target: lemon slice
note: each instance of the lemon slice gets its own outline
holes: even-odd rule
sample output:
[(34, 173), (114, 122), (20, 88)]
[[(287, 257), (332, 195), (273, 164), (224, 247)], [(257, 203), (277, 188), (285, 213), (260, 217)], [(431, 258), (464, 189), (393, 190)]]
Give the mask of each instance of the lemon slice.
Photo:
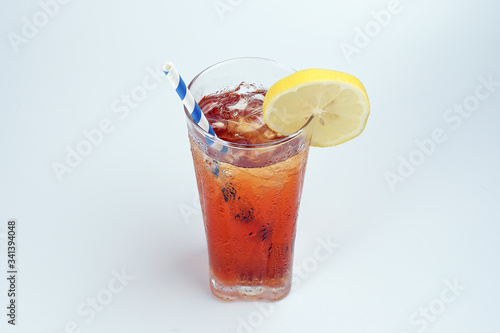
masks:
[(276, 82), (266, 93), (263, 106), (263, 117), (266, 124), (275, 131), (284, 135), (290, 135), (302, 128), (311, 116), (314, 116), (307, 128), (311, 134), (311, 145), (321, 147), (334, 146), (345, 142), (357, 136), (364, 130), (369, 114), (370, 107), (368, 97), (364, 87), (358, 79), (348, 74), (331, 70), (319, 69), (306, 69), (295, 73)]

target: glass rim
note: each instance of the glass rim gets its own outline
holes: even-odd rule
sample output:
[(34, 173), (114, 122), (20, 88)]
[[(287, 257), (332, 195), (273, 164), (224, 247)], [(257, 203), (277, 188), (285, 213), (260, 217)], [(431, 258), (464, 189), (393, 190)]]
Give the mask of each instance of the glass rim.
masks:
[[(200, 127), (192, 118), (185, 106), (184, 110), (188, 121), (197, 132), (224, 146), (235, 148), (263, 148), (275, 146), (292, 140), (302, 134), (311, 121), (313, 117), (312, 115), (301, 128), (295, 132), (282, 138), (267, 143), (251, 144), (247, 144), (231, 142), (212, 135)], [(293, 73), (297, 71), (293, 68), (276, 60), (260, 57), (239, 57), (237, 58), (233, 58), (221, 61), (206, 68), (196, 75), (191, 81), (188, 86), (189, 91), (192, 86), (197, 80), (201, 76), (208, 71), (213, 70), (221, 66), (231, 62), (235, 62), (245, 60), (253, 60), (267, 62), (276, 64), (284, 68), (290, 69)]]

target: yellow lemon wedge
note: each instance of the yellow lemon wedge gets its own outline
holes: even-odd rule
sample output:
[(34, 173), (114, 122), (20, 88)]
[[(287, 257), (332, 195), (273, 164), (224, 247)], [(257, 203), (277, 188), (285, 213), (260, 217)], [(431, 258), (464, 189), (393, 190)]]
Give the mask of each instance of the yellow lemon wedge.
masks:
[(359, 80), (351, 75), (333, 70), (317, 69), (305, 69), (297, 72), (280, 80), (270, 87), (265, 96), (263, 107), (263, 117), (266, 124), (275, 131), (284, 135), (290, 135), (301, 129), (312, 115), (313, 117), (308, 127), (311, 138), (311, 145), (321, 147), (334, 146), (345, 142), (357, 136), (364, 130), (370, 111), (369, 101), (365, 88)]

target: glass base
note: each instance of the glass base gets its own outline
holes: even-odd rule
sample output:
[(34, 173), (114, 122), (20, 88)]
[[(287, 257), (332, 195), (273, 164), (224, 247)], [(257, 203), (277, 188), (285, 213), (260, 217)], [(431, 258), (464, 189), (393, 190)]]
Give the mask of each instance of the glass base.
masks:
[(259, 285), (257, 286), (249, 286), (245, 285), (227, 286), (223, 285), (218, 282), (210, 275), (210, 285), (212, 293), (215, 297), (223, 301), (250, 301), (254, 300), (271, 301), (277, 301), (282, 299), (290, 293), (291, 285), (291, 280), (285, 285), (281, 287), (272, 287)]

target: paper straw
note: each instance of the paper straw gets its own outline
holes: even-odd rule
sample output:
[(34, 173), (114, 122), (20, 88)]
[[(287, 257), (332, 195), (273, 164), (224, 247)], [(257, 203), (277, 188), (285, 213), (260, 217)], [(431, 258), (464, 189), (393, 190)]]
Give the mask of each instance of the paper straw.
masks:
[[(167, 77), (179, 96), (187, 110), (190, 114), (195, 123), (199, 125), (204, 130), (214, 137), (216, 137), (215, 133), (198, 105), (182, 78), (179, 74), (176, 68), (171, 62), (166, 62), (163, 67), (163, 70)], [(214, 142), (210, 137), (204, 136), (208, 144), (215, 149), (224, 153), (227, 152), (227, 147)]]

